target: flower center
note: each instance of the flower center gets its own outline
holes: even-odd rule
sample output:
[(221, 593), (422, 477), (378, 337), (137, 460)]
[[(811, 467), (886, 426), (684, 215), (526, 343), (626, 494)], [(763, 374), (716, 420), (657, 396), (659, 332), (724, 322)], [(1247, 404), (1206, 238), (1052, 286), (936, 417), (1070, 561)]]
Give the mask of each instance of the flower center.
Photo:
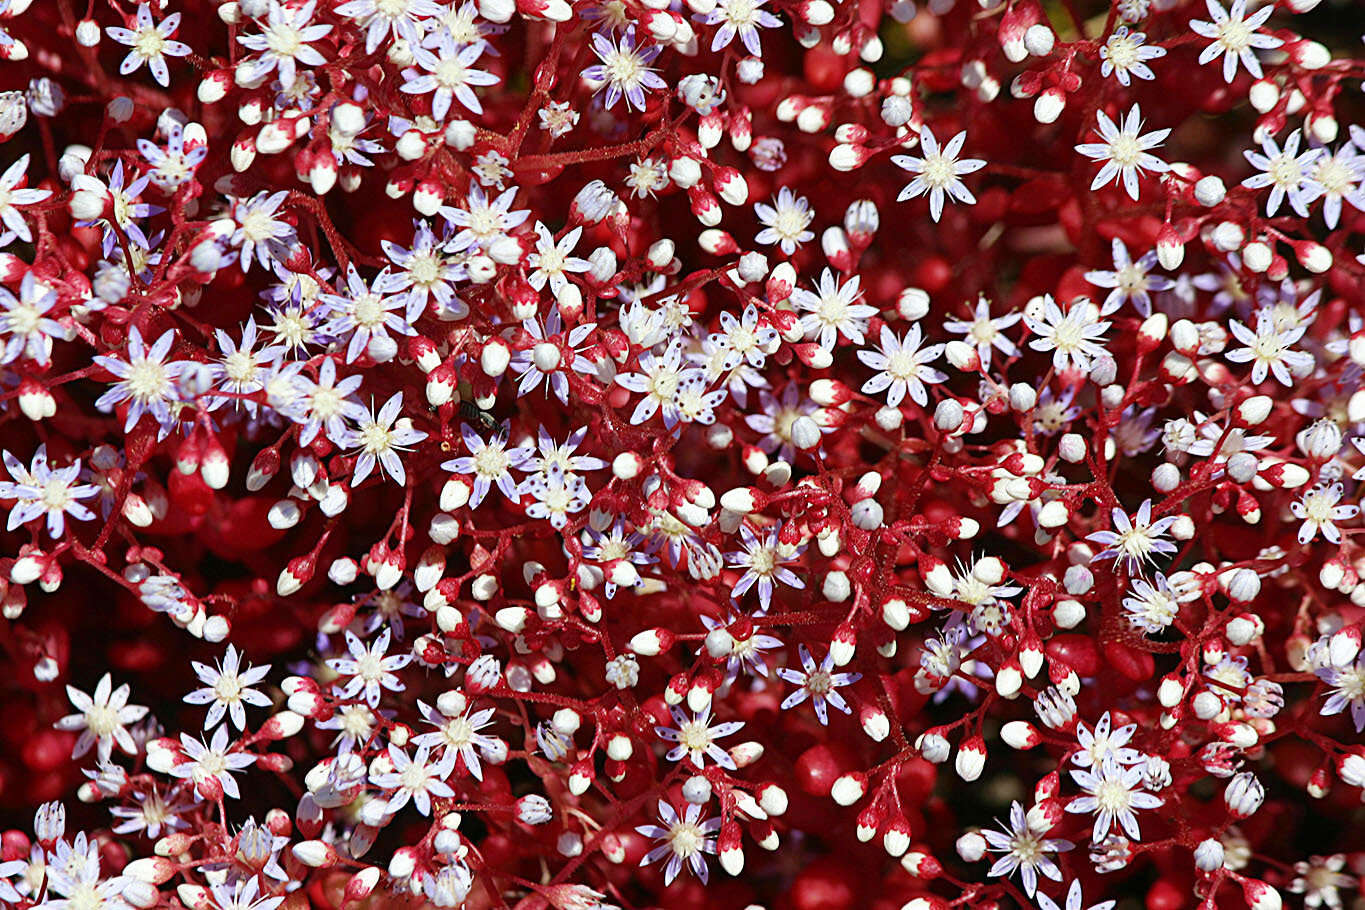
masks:
[(1111, 159), (1122, 167), (1131, 167), (1136, 165), (1142, 152), (1141, 148), (1135, 136), (1125, 133), (1121, 133), (1112, 140), (1109, 146)]
[(699, 825), (686, 822), (679, 822), (669, 829), (668, 840), (675, 854), (685, 860), (689, 858), (700, 851), (705, 841), (704, 834)]
[(507, 469), (510, 463), (508, 458), (500, 445), (488, 445), (474, 456), (474, 465), (477, 473), (487, 477), (494, 478), (502, 475)]

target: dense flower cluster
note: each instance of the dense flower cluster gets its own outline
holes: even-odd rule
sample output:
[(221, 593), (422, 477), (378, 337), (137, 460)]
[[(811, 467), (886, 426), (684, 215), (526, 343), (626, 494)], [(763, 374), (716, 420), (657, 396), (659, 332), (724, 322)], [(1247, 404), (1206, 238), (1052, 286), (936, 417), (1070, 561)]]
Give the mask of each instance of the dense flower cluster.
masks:
[(465, 0), (0, 0), (0, 508), (8, 518), (0, 551), (0, 904), (19, 910), (714, 907), (874, 910), (1341, 907), (1357, 901), (1365, 864), (1365, 523), (1365, 69), (1359, 8), (1331, 0), (927, 0)]

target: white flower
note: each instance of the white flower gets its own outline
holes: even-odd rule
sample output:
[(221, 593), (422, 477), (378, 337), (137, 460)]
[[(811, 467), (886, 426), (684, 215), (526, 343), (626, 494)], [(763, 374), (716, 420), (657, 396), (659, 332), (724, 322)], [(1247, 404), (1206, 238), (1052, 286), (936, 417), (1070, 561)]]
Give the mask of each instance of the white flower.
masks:
[(761, 609), (760, 614), (768, 611), (776, 581), (794, 588), (803, 589), (805, 584), (796, 574), (782, 564), (792, 560), (794, 554), (784, 554), (779, 545), (777, 528), (772, 528), (761, 538), (745, 523), (740, 529), (743, 551), (726, 553), (728, 565), (746, 570), (731, 589), (731, 598), (739, 599), (757, 583)]
[(1122, 604), (1131, 624), (1149, 634), (1157, 634), (1170, 626), (1179, 611), (1180, 603), (1171, 589), (1167, 577), (1158, 571), (1151, 583), (1141, 578), (1132, 578), (1130, 595), (1123, 597)]
[(1119, 26), (1100, 49), (1101, 73), (1105, 78), (1112, 74), (1124, 86), (1130, 85), (1132, 76), (1149, 81), (1154, 79), (1155, 75), (1146, 61), (1162, 58), (1168, 52), (1163, 47), (1144, 44), (1147, 36), (1140, 32), (1130, 33), (1126, 26)]
[(1128, 724), (1116, 730), (1111, 729), (1111, 715), (1107, 710), (1095, 725), (1093, 731), (1081, 723), (1077, 723), (1076, 734), (1080, 749), (1071, 756), (1072, 763), (1080, 767), (1095, 767), (1101, 765), (1107, 758), (1111, 758), (1121, 765), (1135, 765), (1145, 762), (1147, 756), (1137, 750), (1126, 746), (1138, 729), (1136, 724)]
[(1113, 271), (1093, 270), (1085, 274), (1086, 280), (1099, 287), (1112, 289), (1101, 306), (1101, 315), (1106, 316), (1115, 312), (1126, 302), (1131, 302), (1143, 318), (1152, 314), (1151, 292), (1168, 290), (1175, 285), (1170, 279), (1150, 274), (1159, 261), (1155, 250), (1150, 251), (1142, 256), (1135, 262), (1131, 257), (1126, 246), (1122, 240), (1115, 238), (1112, 242)]
[[(382, 41), (390, 35), (393, 41), (405, 40), (415, 53), (422, 39), (425, 25), (429, 17), (438, 17), (446, 13), (446, 8), (432, 0), (351, 0), (334, 8), (337, 14), (358, 21), (364, 29), (366, 37), (365, 54), (372, 54), (379, 48)], [(478, 42), (475, 46), (482, 50), (483, 42)], [(438, 34), (446, 34), (443, 28)]]
[(560, 102), (550, 101), (538, 111), (539, 124), (541, 129), (547, 131), (552, 138), (559, 138), (571, 131), (580, 118), (579, 112), (573, 109), (568, 101)]
[(1082, 144), (1075, 147), (1082, 155), (1104, 163), (1089, 187), (1093, 192), (1111, 181), (1121, 181), (1129, 196), (1135, 201), (1139, 198), (1139, 175), (1145, 172), (1164, 173), (1170, 169), (1168, 164), (1150, 153), (1151, 149), (1158, 147), (1170, 133), (1170, 129), (1162, 129), (1141, 135), (1143, 124), (1139, 105), (1134, 104), (1119, 126), (1102, 111), (1097, 111), (1098, 131), (1104, 142)]
[(704, 768), (704, 758), (709, 757), (718, 765), (729, 770), (736, 770), (736, 762), (724, 748), (717, 744), (715, 740), (731, 735), (743, 727), (745, 723), (736, 721), (713, 724), (709, 708), (689, 719), (680, 707), (673, 706), (670, 710), (677, 728), (655, 726), (656, 734), (663, 739), (677, 744), (665, 756), (670, 761), (680, 761), (686, 759), (699, 770)]
[(217, 669), (196, 661), (191, 662), (195, 674), (206, 686), (187, 694), (183, 700), (194, 705), (211, 704), (203, 725), (204, 729), (214, 727), (228, 712), (233, 724), (240, 730), (245, 730), (245, 704), (261, 707), (270, 707), (271, 701), (266, 695), (250, 687), (264, 679), (270, 670), (270, 664), (241, 670), (241, 654), (229, 643), (225, 656)]
[(1223, 75), (1226, 83), (1234, 81), (1239, 60), (1251, 75), (1259, 79), (1263, 74), (1254, 50), (1279, 48), (1283, 43), (1280, 39), (1256, 33), (1274, 11), (1274, 4), (1267, 4), (1251, 16), (1246, 18), (1247, 0), (1234, 0), (1229, 13), (1215, 0), (1206, 0), (1208, 11), (1213, 21), (1191, 20), (1190, 27), (1195, 33), (1213, 41), (1200, 55), (1198, 62), (1202, 66), (1223, 55)]
[(1295, 517), (1303, 521), (1298, 534), (1298, 540), (1302, 545), (1311, 542), (1320, 531), (1325, 539), (1332, 543), (1341, 543), (1341, 533), (1334, 522), (1353, 518), (1359, 514), (1360, 508), (1356, 505), (1338, 505), (1344, 494), (1344, 486), (1340, 483), (1319, 485), (1305, 492), (1300, 499), (1291, 503), (1290, 507)]
[(583, 478), (575, 474), (567, 474), (557, 465), (551, 465), (548, 471), (531, 475), (518, 486), (519, 495), (528, 495), (534, 500), (525, 509), (528, 518), (548, 520), (555, 529), (563, 529), (567, 523), (568, 515), (580, 512), (591, 502), (591, 494)]
[(171, 774), (179, 778), (192, 780), (203, 796), (205, 784), (210, 785), (209, 793), (214, 788), (221, 788), (222, 793), (231, 798), (241, 798), (237, 782), (231, 775), (244, 769), (254, 763), (256, 755), (242, 751), (230, 752), (230, 741), (227, 723), (215, 731), (208, 746), (200, 739), (181, 732), (180, 739), (185, 753), (190, 760), (176, 765), (171, 770)]
[(701, 805), (689, 804), (681, 818), (668, 802), (660, 800), (658, 807), (660, 819), (666, 827), (651, 825), (637, 826), (636, 831), (644, 836), (665, 841), (662, 845), (649, 850), (639, 864), (643, 866), (668, 857), (665, 869), (665, 885), (671, 884), (686, 863), (704, 884), (708, 879), (708, 868), (703, 854), (716, 852), (713, 835), (721, 828), (721, 819), (717, 818), (701, 821)]
[(713, 38), (710, 49), (714, 52), (728, 46), (737, 33), (750, 55), (760, 58), (762, 54), (758, 28), (772, 28), (781, 26), (781, 19), (761, 8), (767, 0), (719, 0), (715, 8), (701, 21), (708, 25), (720, 24)]
[(441, 31), (429, 38), (424, 46), (411, 48), (415, 59), (425, 73), (410, 68), (404, 71), (406, 81), (399, 89), (406, 94), (426, 95), (432, 92), (431, 115), (436, 121), (444, 121), (451, 108), (452, 99), (459, 101), (464, 108), (476, 114), (484, 113), (481, 104), (471, 87), (494, 85), (500, 81), (498, 77), (485, 71), (472, 68), (486, 47), (482, 42), (459, 47), (449, 32)]
[(1083, 371), (1089, 369), (1091, 358), (1102, 357), (1105, 353), (1102, 336), (1112, 323), (1099, 320), (1098, 310), (1087, 299), (1075, 302), (1065, 314), (1050, 295), (1046, 295), (1044, 302), (1043, 319), (1035, 319), (1025, 314), (1025, 322), (1030, 331), (1039, 336), (1030, 342), (1030, 348), (1042, 352), (1053, 351), (1053, 367), (1064, 371), (1074, 364), (1075, 368)]
[(1317, 158), (1309, 174), (1310, 179), (1323, 188), (1323, 209), (1324, 221), (1329, 228), (1335, 229), (1339, 223), (1343, 199), (1359, 210), (1365, 209), (1365, 194), (1362, 194), (1361, 183), (1365, 178), (1365, 156), (1360, 155), (1358, 149), (1365, 144), (1365, 130), (1353, 125), (1351, 142), (1345, 143), (1333, 154), (1325, 154)]
[(457, 751), (447, 749), (439, 761), (430, 763), (430, 746), (419, 745), (411, 759), (404, 750), (390, 743), (387, 754), (395, 770), (385, 773), (371, 775), (371, 782), (382, 789), (392, 791), (386, 798), (388, 815), (395, 813), (411, 801), (423, 816), (431, 815), (431, 797), (453, 797), (454, 791), (445, 781), (453, 771)]
[(1339, 714), (1349, 705), (1351, 712), (1351, 717), (1357, 732), (1365, 731), (1365, 657), (1345, 666), (1326, 666), (1314, 670), (1324, 683), (1334, 689), (1325, 702), (1320, 712), (1324, 716)]
[[(25, 219), (17, 207), (35, 204), (44, 200), (52, 195), (52, 191), (47, 189), (16, 188), (20, 182), (24, 180), (31, 157), (26, 153), (10, 165), (0, 177), (0, 221), (20, 239), (26, 242), (32, 242), (32, 234)], [(32, 273), (25, 273), (25, 280), (29, 279)], [(146, 10), (144, 5), (139, 11)]]
[(446, 754), (457, 756), (461, 759), (467, 771), (477, 780), (483, 780), (482, 769), (476, 749), (491, 749), (497, 746), (495, 739), (479, 732), (493, 723), (494, 708), (487, 708), (476, 711), (469, 707), (461, 713), (449, 716), (419, 700), (418, 706), (425, 719), (438, 729), (413, 737), (413, 743), (419, 746), (443, 746)]
[(832, 673), (834, 665), (833, 653), (828, 653), (818, 666), (806, 646), (798, 645), (798, 652), (804, 671), (785, 667), (777, 669), (777, 674), (786, 681), (800, 687), (781, 703), (782, 710), (788, 710), (803, 702), (810, 696), (818, 719), (823, 726), (828, 724), (827, 704), (846, 714), (851, 713), (851, 708), (836, 689), (857, 682), (861, 677), (860, 673)]
[(622, 654), (607, 663), (605, 670), (606, 681), (619, 689), (631, 688), (638, 684), (639, 676), (639, 666), (638, 661), (633, 654)]
[(1096, 770), (1072, 770), (1070, 774), (1075, 782), (1090, 795), (1073, 798), (1066, 806), (1066, 811), (1072, 813), (1094, 813), (1096, 817), (1092, 833), (1092, 840), (1099, 843), (1109, 831), (1116, 820), (1128, 836), (1134, 841), (1140, 840), (1140, 832), (1135, 810), (1156, 808), (1164, 804), (1163, 800), (1141, 789), (1144, 772), (1142, 767), (1123, 767), (1112, 754), (1106, 756)]
[(958, 159), (966, 137), (966, 131), (959, 132), (941, 149), (930, 128), (926, 124), (919, 131), (923, 156), (897, 155), (892, 157), (892, 163), (917, 175), (897, 196), (898, 203), (928, 193), (931, 216), (936, 223), (942, 215), (945, 195), (965, 204), (974, 204), (976, 200), (959, 177), (974, 172), (985, 166), (986, 161), (982, 159)]
[(377, 638), (372, 646), (368, 647), (350, 630), (346, 630), (345, 637), (350, 657), (329, 659), (326, 664), (339, 675), (352, 677), (340, 691), (343, 698), (353, 698), (363, 694), (367, 704), (375, 708), (379, 703), (381, 688), (396, 692), (404, 690), (404, 685), (393, 672), (407, 665), (411, 659), (411, 654), (385, 655), (392, 635), (387, 625)]
[(630, 372), (617, 374), (614, 381), (628, 390), (646, 395), (632, 411), (630, 421), (632, 425), (644, 423), (661, 410), (665, 426), (670, 428), (678, 423), (678, 415), (674, 404), (679, 385), (687, 377), (694, 374), (703, 375), (701, 370), (682, 368), (682, 342), (670, 343), (661, 357), (647, 351), (639, 356), (639, 372)]
[(624, 95), (628, 109), (642, 110), (646, 107), (645, 91), (667, 88), (667, 84), (650, 65), (663, 49), (657, 46), (641, 47), (635, 41), (635, 26), (630, 25), (618, 42), (599, 32), (592, 34), (592, 49), (602, 63), (583, 69), (582, 75), (587, 79), (607, 89), (603, 107), (610, 110)]
[(90, 751), (92, 746), (98, 746), (97, 753), (100, 761), (108, 761), (115, 743), (127, 754), (134, 755), (138, 751), (135, 743), (125, 726), (139, 721), (147, 715), (148, 707), (127, 704), (131, 689), (127, 683), (113, 689), (110, 674), (105, 673), (98, 682), (92, 697), (70, 685), (66, 687), (68, 697), (78, 713), (62, 717), (53, 726), (60, 731), (82, 731), (73, 748), (72, 758), (78, 758)]
[(773, 205), (758, 202), (754, 206), (758, 219), (765, 227), (756, 235), (755, 242), (763, 244), (777, 244), (785, 255), (790, 256), (800, 244), (812, 240), (815, 234), (807, 229), (815, 216), (805, 197), (796, 197), (790, 188), (783, 186), (779, 190)]
[(943, 327), (950, 332), (965, 334), (967, 343), (975, 345), (978, 356), (983, 366), (990, 367), (994, 349), (1009, 357), (1018, 355), (1017, 346), (1002, 331), (1016, 324), (1022, 317), (1023, 313), (1013, 312), (994, 318), (990, 315), (990, 301), (982, 294), (974, 307), (970, 320), (946, 320)]
[(357, 487), (378, 465), (381, 473), (393, 478), (399, 484), (406, 483), (406, 473), (399, 454), (427, 437), (427, 433), (414, 429), (407, 418), (397, 418), (402, 408), (403, 392), (395, 392), (376, 414), (372, 412), (360, 422), (358, 427), (347, 435), (345, 446), (359, 448), (352, 485)]
[(1256, 314), (1256, 329), (1254, 333), (1239, 320), (1231, 320), (1228, 326), (1233, 335), (1246, 346), (1228, 351), (1225, 355), (1228, 360), (1238, 363), (1254, 361), (1251, 376), (1253, 384), (1261, 384), (1271, 372), (1281, 384), (1292, 387), (1294, 383), (1294, 373), (1304, 374), (1311, 371), (1315, 362), (1312, 354), (1289, 349), (1306, 333), (1307, 325), (1301, 325), (1281, 330), (1277, 326), (1272, 312), (1266, 307)]
[(567, 231), (557, 242), (545, 224), (537, 221), (534, 227), (537, 235), (536, 249), (527, 256), (527, 266), (532, 270), (527, 277), (528, 283), (537, 290), (543, 289), (548, 281), (552, 293), (558, 297), (568, 283), (566, 272), (579, 273), (590, 271), (591, 265), (587, 260), (571, 255), (583, 232), (582, 225)]
[(1308, 909), (1323, 906), (1338, 910), (1343, 906), (1338, 889), (1357, 887), (1359, 883), (1355, 877), (1340, 872), (1345, 867), (1346, 857), (1343, 853), (1329, 856), (1313, 856), (1307, 861), (1301, 861), (1294, 864), (1295, 877), (1288, 886), (1289, 892), (1304, 895), (1304, 904)]
[(1310, 148), (1301, 154), (1297, 153), (1301, 138), (1300, 130), (1294, 130), (1288, 137), (1282, 150), (1271, 134), (1264, 135), (1261, 143), (1264, 154), (1249, 150), (1244, 152), (1247, 161), (1262, 172), (1244, 180), (1241, 185), (1249, 189), (1272, 188), (1266, 203), (1266, 217), (1274, 216), (1282, 201), (1287, 197), (1293, 210), (1303, 218), (1309, 217), (1308, 206), (1325, 193), (1325, 188), (1310, 176), (1312, 165), (1326, 153), (1323, 148)]
[(928, 405), (926, 384), (940, 383), (948, 379), (946, 374), (927, 365), (943, 352), (944, 344), (935, 344), (921, 348), (922, 333), (919, 324), (915, 325), (899, 340), (887, 325), (882, 326), (880, 336), (880, 349), (876, 351), (858, 350), (857, 356), (866, 366), (879, 371), (861, 387), (862, 394), (875, 395), (887, 390), (887, 405), (894, 408), (899, 406), (907, 393), (921, 408)]
[(275, 910), (285, 900), (285, 896), (259, 896), (260, 878), (253, 874), (247, 880), (233, 883), (223, 882), (210, 885), (214, 905), (221, 910)]
[(681, 422), (709, 425), (715, 421), (714, 408), (720, 405), (730, 393), (726, 388), (707, 391), (708, 381), (703, 373), (690, 371), (677, 383), (672, 404), (672, 410)]
[(866, 320), (877, 313), (876, 308), (860, 302), (860, 279), (856, 274), (843, 284), (831, 269), (825, 268), (814, 292), (799, 288), (792, 290), (791, 299), (798, 309), (806, 312), (799, 319), (806, 338), (814, 338), (825, 350), (832, 350), (840, 334), (857, 344), (863, 344)]
[(64, 536), (66, 515), (81, 521), (93, 520), (95, 514), (77, 500), (95, 497), (100, 491), (98, 486), (75, 483), (82, 471), (79, 459), (66, 467), (53, 469), (48, 462), (45, 445), (40, 445), (27, 468), (7, 450), (3, 452), (3, 461), (12, 481), (0, 481), (0, 498), (15, 500), (7, 521), (7, 531), (46, 515), (47, 533), (55, 540)]
[(263, 34), (241, 36), (236, 40), (249, 50), (261, 52), (259, 57), (238, 63), (238, 79), (249, 84), (262, 79), (272, 71), (278, 72), (280, 82), (286, 90), (295, 85), (297, 64), (321, 67), (327, 60), (309, 44), (331, 33), (333, 26), (329, 24), (310, 24), (316, 8), (316, 0), (310, 0), (302, 6), (292, 7), (275, 0), (270, 0)]
[(120, 64), (120, 74), (125, 76), (134, 72), (146, 63), (155, 80), (164, 87), (169, 87), (169, 74), (164, 55), (179, 57), (189, 56), (192, 49), (187, 44), (169, 39), (178, 29), (181, 18), (181, 13), (173, 13), (157, 24), (153, 22), (150, 5), (140, 4), (136, 13), (136, 30), (112, 26), (106, 28), (106, 33), (117, 42), (132, 48)]
[(506, 498), (514, 503), (519, 502), (518, 484), (510, 474), (511, 468), (522, 469), (533, 451), (526, 447), (507, 448), (508, 425), (504, 424), (492, 440), (486, 441), (476, 434), (468, 424), (461, 424), (461, 437), (470, 454), (442, 463), (441, 469), (463, 474), (473, 474), (473, 488), (467, 505), (472, 509), (477, 508), (495, 484)]
[(511, 207), (519, 190), (516, 186), (510, 187), (491, 201), (480, 185), (474, 184), (469, 188), (464, 207), (442, 206), (439, 211), (443, 217), (461, 229), (446, 246), (447, 253), (460, 253), (470, 249), (486, 251), (498, 240), (523, 223), (531, 215), (529, 210), (512, 211)]
[(1008, 876), (1019, 870), (1025, 893), (1031, 897), (1036, 893), (1039, 873), (1055, 881), (1062, 881), (1061, 871), (1049, 855), (1074, 849), (1074, 844), (1066, 840), (1045, 838), (1042, 832), (1034, 831), (1028, 822), (1026, 812), (1017, 800), (1011, 806), (1009, 826), (1002, 825), (1003, 832), (983, 828), (981, 832), (988, 842), (991, 850), (1003, 854), (994, 863), (987, 874), (992, 877)]
[(473, 873), (464, 862), (455, 862), (441, 867), (435, 874), (425, 876), (422, 881), (423, 893), (432, 905), (443, 908), (455, 908), (463, 905), (473, 885)]
[(109, 356), (96, 356), (93, 360), (120, 379), (96, 401), (96, 407), (107, 412), (123, 401), (129, 401), (124, 431), (129, 433), (145, 413), (150, 413), (160, 426), (159, 437), (163, 438), (177, 422), (170, 406), (178, 404), (176, 381), (187, 367), (184, 361), (166, 362), (175, 338), (175, 329), (168, 329), (149, 348), (145, 346), (140, 332), (135, 325), (129, 332), (126, 359)]
[(1099, 531), (1088, 535), (1086, 539), (1102, 545), (1106, 548), (1092, 557), (1092, 562), (1112, 558), (1127, 567), (1130, 572), (1139, 572), (1144, 563), (1153, 561), (1155, 554), (1173, 554), (1178, 549), (1173, 542), (1161, 539), (1178, 517), (1173, 515), (1152, 521), (1152, 500), (1145, 500), (1132, 520), (1122, 508), (1116, 507), (1111, 510), (1112, 530)]
[[(1064, 909), (1060, 907), (1052, 899), (1041, 893), (1035, 894), (1035, 899), (1038, 903), (1038, 910), (1081, 910), (1084, 902), (1081, 884), (1079, 880), (1073, 880), (1068, 890)], [(1105, 900), (1090, 906), (1087, 910), (1111, 910), (1116, 905), (1116, 900)]]
[(279, 215), (279, 209), (288, 197), (288, 191), (281, 191), (271, 194), (261, 192), (248, 199), (232, 199), (231, 214), (237, 226), (229, 239), (232, 246), (241, 246), (240, 266), (243, 273), (248, 270), (254, 258), (263, 268), (269, 268), (273, 260), (283, 259), (287, 249), (295, 240), (295, 228)]

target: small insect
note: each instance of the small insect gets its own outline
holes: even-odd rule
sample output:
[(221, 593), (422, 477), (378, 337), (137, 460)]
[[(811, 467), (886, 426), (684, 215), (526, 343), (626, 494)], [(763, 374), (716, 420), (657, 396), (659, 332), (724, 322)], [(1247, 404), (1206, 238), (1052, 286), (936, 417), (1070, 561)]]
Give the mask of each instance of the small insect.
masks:
[(492, 430), (498, 426), (498, 420), (489, 412), (479, 407), (474, 400), (471, 385), (467, 382), (461, 382), (458, 387), (459, 399), (459, 416), (467, 422), (481, 427), (485, 430)]

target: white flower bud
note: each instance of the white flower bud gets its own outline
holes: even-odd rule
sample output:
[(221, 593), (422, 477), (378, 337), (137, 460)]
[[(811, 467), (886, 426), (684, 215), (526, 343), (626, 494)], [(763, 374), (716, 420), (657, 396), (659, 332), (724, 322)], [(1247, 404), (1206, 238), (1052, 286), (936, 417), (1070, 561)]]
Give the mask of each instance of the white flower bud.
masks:
[(705, 805), (712, 798), (712, 785), (708, 779), (700, 775), (695, 775), (685, 780), (681, 789), (683, 797), (687, 802), (697, 805)]
[(1049, 124), (1056, 121), (1066, 106), (1066, 100), (1065, 93), (1059, 88), (1049, 88), (1036, 97), (1033, 111), (1035, 119), (1039, 124)]
[(763, 281), (768, 275), (768, 263), (766, 257), (761, 253), (750, 251), (743, 254), (740, 258), (737, 268), (740, 278), (747, 283), (754, 283)]
[(1268, 242), (1258, 241), (1249, 242), (1242, 250), (1243, 265), (1252, 272), (1261, 273), (1265, 272), (1271, 265), (1274, 253)]
[(890, 94), (883, 100), (881, 108), (881, 117), (884, 123), (893, 128), (897, 128), (907, 125), (913, 117), (913, 106), (909, 98), (896, 94)]
[(1041, 741), (1037, 730), (1028, 721), (1017, 720), (1006, 723), (1001, 729), (1001, 738), (1008, 745), (1017, 750), (1027, 750), (1037, 745)]
[(1023, 41), (1029, 54), (1039, 57), (1047, 57), (1052, 51), (1055, 44), (1055, 34), (1047, 25), (1039, 24), (1034, 24), (1025, 31)]
[(970, 740), (958, 748), (955, 759), (955, 769), (962, 781), (971, 782), (977, 780), (983, 771), (986, 758), (986, 754), (979, 744)]
[(1034, 386), (1020, 382), (1011, 386), (1009, 390), (1009, 397), (1011, 408), (1016, 411), (1021, 412), (1030, 411), (1037, 403), (1037, 391)]
[(947, 760), (951, 753), (951, 747), (947, 739), (938, 733), (925, 733), (920, 736), (916, 743), (916, 747), (924, 759), (935, 764), (940, 764)]
[(1087, 451), (1087, 446), (1083, 437), (1075, 433), (1066, 433), (1059, 442), (1058, 449), (1059, 456), (1064, 460), (1070, 463), (1076, 464), (1084, 461)]
[(871, 70), (861, 67), (848, 71), (844, 78), (843, 86), (846, 93), (853, 98), (862, 98), (872, 93), (876, 83), (875, 76)]
[(1335, 457), (1340, 451), (1343, 441), (1342, 431), (1338, 423), (1330, 418), (1321, 418), (1296, 435), (1296, 442), (1301, 451), (1314, 459), (1325, 460)]
[(1180, 471), (1178, 467), (1168, 462), (1164, 462), (1153, 469), (1151, 477), (1153, 486), (1158, 492), (1168, 493), (1178, 487), (1181, 481)]
[(1222, 202), (1226, 196), (1226, 187), (1222, 179), (1214, 175), (1209, 175), (1197, 180), (1194, 189), (1194, 194), (1197, 201), (1205, 207), (1212, 207)]
[(1226, 590), (1230, 599), (1239, 603), (1247, 603), (1253, 600), (1259, 595), (1261, 588), (1261, 582), (1259, 576), (1253, 569), (1241, 568), (1232, 573), (1226, 585)]
[(1338, 773), (1343, 782), (1351, 786), (1365, 788), (1365, 756), (1352, 751), (1341, 758), (1338, 767)]
[(1194, 858), (1196, 866), (1202, 871), (1208, 873), (1215, 872), (1223, 867), (1225, 859), (1225, 851), (1221, 842), (1213, 837), (1201, 842), (1194, 851)]
[(407, 161), (414, 161), (423, 157), (426, 151), (426, 142), (424, 136), (416, 130), (408, 130), (401, 136), (396, 144), (395, 149), (399, 157)]
[(1206, 690), (1198, 693), (1192, 701), (1192, 706), (1196, 716), (1202, 720), (1210, 720), (1222, 712), (1224, 706), (1221, 699), (1211, 691)]
[(1084, 621), (1086, 610), (1083, 604), (1073, 599), (1068, 598), (1057, 601), (1053, 609), (1053, 621), (1059, 628), (1068, 629), (1074, 628)]
[(1238, 452), (1229, 458), (1226, 467), (1229, 478), (1238, 483), (1246, 483), (1252, 480), (1255, 476), (1259, 466), (1259, 461), (1254, 454), (1247, 452)]
[(963, 407), (956, 399), (946, 398), (939, 401), (935, 408), (934, 419), (935, 426), (941, 431), (951, 433), (957, 431), (962, 425), (965, 414)]
[(821, 432), (818, 425), (810, 416), (802, 415), (792, 422), (790, 433), (790, 437), (794, 445), (800, 450), (807, 451), (815, 448), (820, 444)]
[(1211, 235), (1211, 240), (1216, 248), (1224, 252), (1232, 252), (1241, 247), (1245, 239), (1245, 233), (1242, 227), (1234, 222), (1224, 221), (1215, 226)]
[(985, 854), (987, 847), (987, 842), (981, 834), (973, 831), (960, 836), (956, 842), (956, 850), (959, 856), (964, 862), (973, 863), (979, 861)]
[(1092, 589), (1094, 582), (1094, 576), (1086, 565), (1077, 565), (1069, 566), (1064, 575), (1064, 589), (1073, 596), (1080, 596)]
[(913, 322), (920, 320), (928, 314), (930, 306), (930, 299), (928, 294), (920, 288), (909, 287), (904, 289), (899, 293), (896, 306), (898, 315), (903, 319)]
[(1250, 817), (1260, 808), (1265, 796), (1264, 787), (1252, 772), (1242, 772), (1235, 775), (1229, 782), (1224, 791), (1224, 800), (1230, 811), (1242, 818)]
[(838, 805), (845, 806), (852, 805), (862, 798), (866, 791), (866, 782), (861, 777), (850, 774), (845, 774), (837, 778), (831, 787), (830, 796)]
[(85, 47), (96, 47), (101, 41), (101, 32), (99, 26), (94, 20), (84, 19), (76, 26), (75, 35), (77, 43)]
[(1274, 404), (1273, 399), (1265, 395), (1259, 395), (1248, 398), (1237, 407), (1237, 414), (1241, 422), (1249, 427), (1258, 425), (1264, 421), (1270, 414)]
[(883, 525), (884, 517), (884, 509), (875, 499), (869, 498), (855, 503), (850, 510), (854, 524), (864, 530), (875, 530)]

